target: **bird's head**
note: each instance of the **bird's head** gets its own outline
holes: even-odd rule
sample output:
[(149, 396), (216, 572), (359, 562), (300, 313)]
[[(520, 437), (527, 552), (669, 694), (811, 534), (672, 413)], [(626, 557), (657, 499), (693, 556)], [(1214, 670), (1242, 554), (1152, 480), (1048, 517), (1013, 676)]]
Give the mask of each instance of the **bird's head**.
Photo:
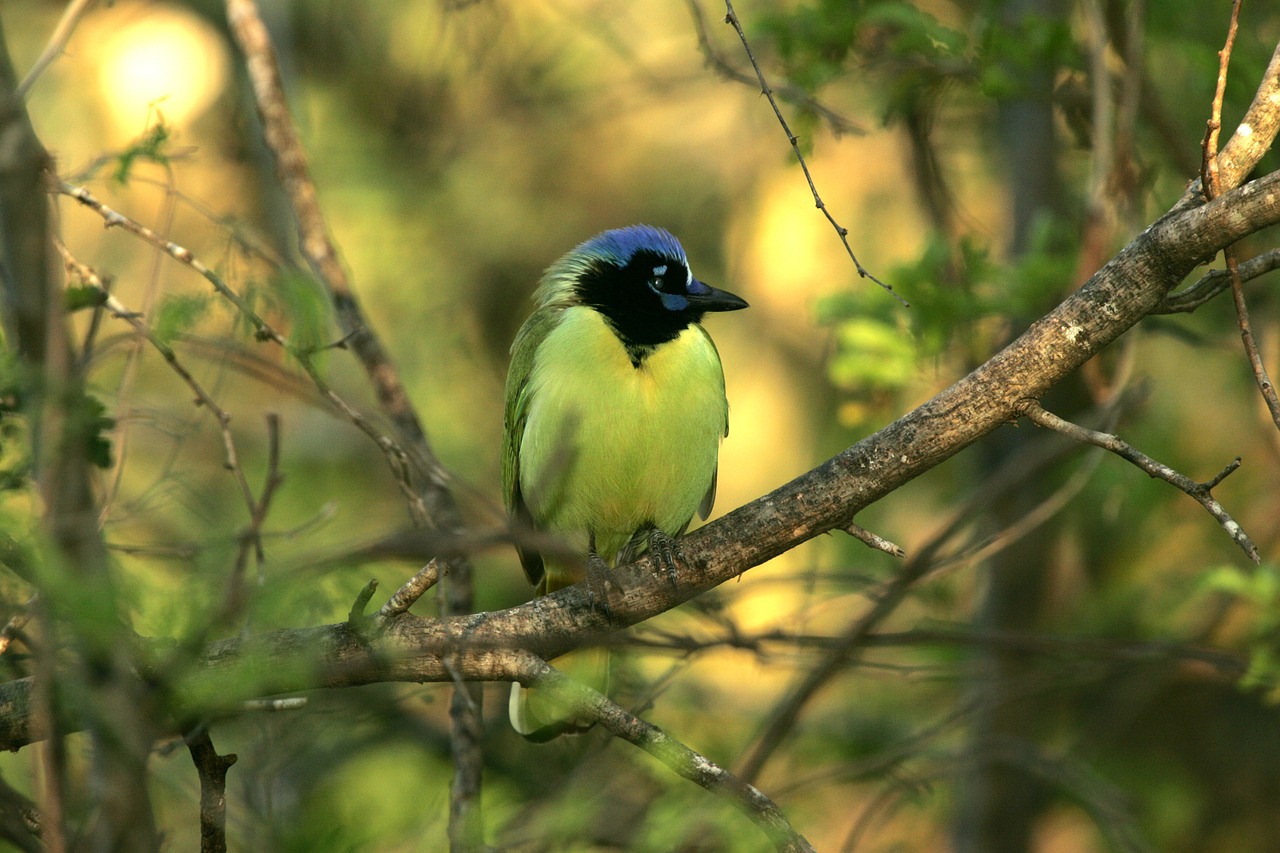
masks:
[(709, 286), (692, 276), (685, 253), (677, 239), (665, 230), (644, 224), (604, 232), (580, 244), (552, 265), (544, 275), (540, 298), (543, 305), (586, 305), (600, 312), (628, 347), (653, 347), (675, 338), (690, 325), (699, 322), (705, 313), (746, 308), (749, 303), (732, 293)]

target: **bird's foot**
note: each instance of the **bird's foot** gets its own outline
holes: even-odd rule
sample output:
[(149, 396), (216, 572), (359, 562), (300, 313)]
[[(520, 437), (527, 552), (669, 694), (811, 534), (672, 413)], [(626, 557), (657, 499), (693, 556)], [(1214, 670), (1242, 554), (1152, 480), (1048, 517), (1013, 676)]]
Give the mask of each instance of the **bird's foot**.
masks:
[(609, 601), (610, 595), (621, 592), (621, 588), (612, 576), (612, 571), (606, 562), (593, 550), (587, 555), (586, 566), (585, 584), (592, 608), (602, 615), (611, 624), (614, 616)]
[(648, 550), (651, 563), (654, 574), (664, 574), (673, 588), (679, 588), (678, 563), (684, 561), (684, 555), (678, 540), (656, 528), (650, 529)]

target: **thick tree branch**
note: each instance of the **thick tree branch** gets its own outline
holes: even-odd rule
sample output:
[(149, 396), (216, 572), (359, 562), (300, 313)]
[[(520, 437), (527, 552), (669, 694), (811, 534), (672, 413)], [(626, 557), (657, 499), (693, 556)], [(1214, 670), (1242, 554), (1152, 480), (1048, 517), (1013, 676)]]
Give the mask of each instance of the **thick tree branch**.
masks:
[(237, 760), (236, 754), (218, 755), (207, 729), (201, 727), (187, 735), (186, 742), (199, 776), (201, 789), (200, 802), (200, 815), (201, 853), (223, 853), (227, 850), (226, 829), (226, 799), (225, 792), (227, 771)]
[[(994, 357), (920, 407), (791, 482), (684, 538), (678, 588), (650, 574), (646, 560), (623, 569), (622, 591), (611, 603), (611, 624), (592, 606), (588, 592), (574, 586), (509, 610), (433, 620), (405, 614), (389, 622), (372, 643), (345, 624), (283, 630), (210, 644), (182, 691), (193, 705), (232, 708), (237, 701), (256, 696), (384, 681), (514, 680), (520, 676), (520, 648), (547, 660), (610, 631), (648, 619), (822, 533), (844, 525), (857, 512), (955, 454), (986, 433), (1019, 417), (1027, 399), (1035, 399), (1144, 317), (1205, 257), (1246, 235), (1280, 221), (1280, 174), (1272, 174), (1229, 192), (1209, 203), (1164, 216), (1137, 237), (1083, 286)], [(30, 682), (22, 680), (0, 686), (0, 748), (15, 748), (32, 741)]]
[[(1218, 161), (1218, 135), (1228, 67), (1237, 31), (1241, 0), (1234, 0), (1226, 42), (1219, 54), (1219, 69), (1216, 88), (1203, 145), (1202, 188), (1206, 197), (1212, 199), (1223, 191)], [(1244, 294), (1235, 246), (1227, 246), (1223, 251), (1229, 277), (1242, 343), (1261, 394), (1277, 427), (1280, 428), (1280, 401), (1266, 368), (1255, 340)]]
[[(1216, 169), (1221, 191), (1237, 188), (1270, 149), (1280, 129), (1280, 44), (1278, 44), (1246, 114), (1227, 143), (1216, 156)], [(1201, 180), (1198, 176), (1187, 188), (1183, 195), (1173, 207), (1171, 212), (1181, 212), (1202, 202), (1205, 198)]]

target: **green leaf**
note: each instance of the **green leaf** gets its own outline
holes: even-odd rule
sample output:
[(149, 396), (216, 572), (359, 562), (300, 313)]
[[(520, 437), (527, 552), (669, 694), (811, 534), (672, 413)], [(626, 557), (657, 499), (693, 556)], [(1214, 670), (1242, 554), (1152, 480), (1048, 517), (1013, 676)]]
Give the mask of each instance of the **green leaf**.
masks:
[(65, 310), (69, 313), (90, 308), (96, 308), (106, 303), (107, 295), (101, 288), (87, 286), (71, 286), (64, 290), (64, 302)]
[(110, 439), (107, 434), (115, 427), (115, 420), (107, 415), (105, 406), (96, 397), (85, 395), (85, 414), (87, 418), (86, 453), (90, 463), (101, 469), (111, 468), (112, 462), (112, 449)]
[(139, 160), (162, 164), (167, 164), (171, 158), (166, 152), (166, 148), (171, 138), (171, 132), (165, 123), (162, 114), (157, 113), (157, 122), (127, 148), (116, 157), (116, 167), (112, 178), (119, 184), (127, 183), (134, 163)]
[(163, 343), (168, 344), (195, 325), (207, 312), (210, 300), (206, 295), (179, 294), (165, 295), (158, 307), (152, 329), (156, 337)]
[(331, 336), (331, 313), (329, 299), (314, 278), (302, 273), (285, 273), (273, 279), (268, 296), (274, 307), (285, 315), (288, 337), (294, 350), (300, 353), (311, 353), (323, 347)]

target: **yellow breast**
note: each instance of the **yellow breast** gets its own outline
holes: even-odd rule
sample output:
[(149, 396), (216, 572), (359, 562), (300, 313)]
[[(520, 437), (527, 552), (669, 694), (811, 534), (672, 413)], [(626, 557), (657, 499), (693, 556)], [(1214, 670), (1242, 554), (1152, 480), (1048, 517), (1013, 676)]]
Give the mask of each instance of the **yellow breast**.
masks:
[(530, 376), (528, 415), (519, 452), (521, 489), (538, 525), (565, 534), (595, 534), (599, 555), (610, 561), (635, 531), (652, 525), (674, 536), (690, 522), (715, 475), (719, 441), (728, 427), (722, 368), (714, 346), (700, 326), (690, 326), (674, 340), (658, 346), (636, 366), (602, 316), (590, 307), (567, 308), (560, 322), (539, 347)]

